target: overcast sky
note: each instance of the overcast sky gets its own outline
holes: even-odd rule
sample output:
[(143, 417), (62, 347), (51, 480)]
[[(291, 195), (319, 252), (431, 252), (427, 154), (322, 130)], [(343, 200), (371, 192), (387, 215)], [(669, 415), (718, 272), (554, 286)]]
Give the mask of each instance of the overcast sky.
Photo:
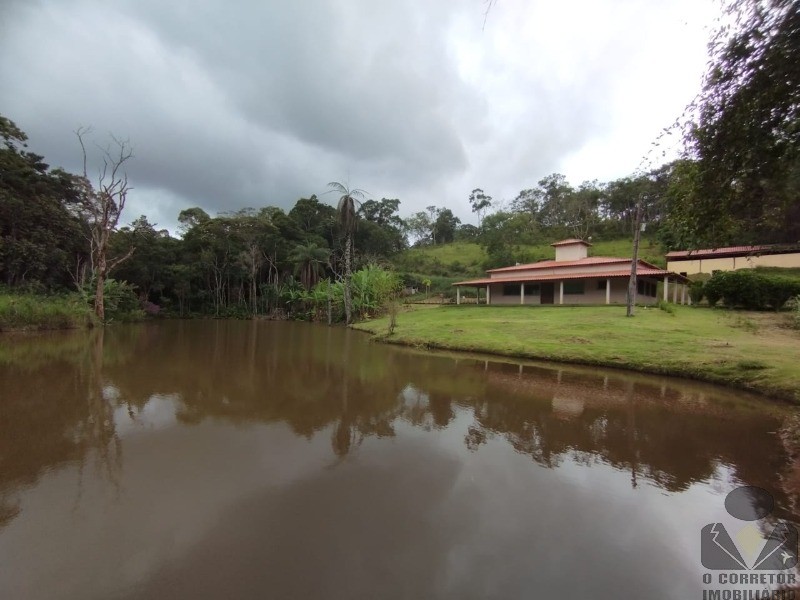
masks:
[[(607, 181), (634, 173), (662, 129), (672, 123), (698, 91), (707, 57), (706, 44), (719, 9), (716, 0), (497, 0), (484, 25), (484, 0), (295, 0), (290, 2), (179, 0), (0, 0), (0, 113), (16, 122), (30, 136), (30, 149), (44, 155), (51, 165), (78, 171), (80, 154), (73, 129), (91, 125), (96, 142), (105, 143), (109, 132), (130, 140), (136, 154), (128, 170), (133, 183), (125, 222), (144, 214), (162, 227), (174, 228), (179, 210), (199, 205), (210, 213), (270, 205), (289, 208), (298, 198), (316, 194), (333, 205), (337, 198), (322, 195), (329, 181), (346, 181), (376, 197), (400, 198), (403, 217), (430, 204), (449, 207), (464, 220), (474, 221), (466, 199), (473, 187), (481, 187), (497, 200), (510, 199), (551, 172), (563, 173), (573, 185), (592, 179)], [(677, 143), (674, 139), (650, 156), (654, 167), (675, 154)]]

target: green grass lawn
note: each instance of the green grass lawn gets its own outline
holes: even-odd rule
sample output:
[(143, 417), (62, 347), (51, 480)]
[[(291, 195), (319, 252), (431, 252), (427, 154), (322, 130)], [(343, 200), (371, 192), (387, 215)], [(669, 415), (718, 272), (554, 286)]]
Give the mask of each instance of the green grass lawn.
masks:
[(579, 307), (529, 307), (443, 306), (404, 309), (398, 316), (394, 335), (387, 336), (388, 320), (384, 318), (357, 324), (356, 328), (376, 334), (388, 342), (435, 348), (491, 353), (509, 356), (621, 367), (647, 372), (685, 376), (754, 390), (770, 395), (800, 402), (800, 331), (789, 327), (790, 317), (786, 314), (746, 312), (676, 306), (673, 314), (654, 308), (638, 308), (635, 318), (625, 318), (625, 307), (613, 306)]

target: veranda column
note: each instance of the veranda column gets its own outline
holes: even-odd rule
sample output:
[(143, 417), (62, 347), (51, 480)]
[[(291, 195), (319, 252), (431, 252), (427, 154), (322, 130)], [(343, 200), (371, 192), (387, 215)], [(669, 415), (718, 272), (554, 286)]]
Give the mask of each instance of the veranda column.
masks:
[(490, 287), (488, 283), (486, 286), (486, 304), (489, 305), (490, 303)]
[(606, 305), (610, 304), (611, 288), (611, 279), (607, 277), (606, 282)]
[(676, 281), (673, 285), (673, 298), (672, 300), (673, 304), (677, 304), (677, 301), (678, 285)]
[(664, 303), (668, 301), (668, 287), (669, 277), (665, 275), (664, 280), (663, 299)]
[(684, 283), (681, 287), (681, 305), (684, 305), (686, 301), (686, 293), (687, 289), (685, 284)]
[(559, 304), (563, 306), (564, 288), (564, 284), (563, 280), (559, 282)]
[(521, 283), (520, 292), (520, 304), (523, 305), (524, 305), (524, 301), (525, 285), (524, 283)]
[(460, 305), (460, 287), (457, 287), (457, 305)]

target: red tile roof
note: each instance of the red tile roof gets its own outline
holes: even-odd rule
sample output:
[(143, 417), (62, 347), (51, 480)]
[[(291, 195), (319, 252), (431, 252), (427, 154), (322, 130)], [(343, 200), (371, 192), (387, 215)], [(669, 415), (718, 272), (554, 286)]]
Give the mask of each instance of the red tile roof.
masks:
[(666, 258), (695, 258), (734, 255), (744, 255), (759, 252), (767, 251), (777, 248), (773, 245), (753, 245), (749, 246), (741, 246), (725, 247), (713, 249), (700, 249), (694, 250), (672, 251), (666, 254)]
[[(535, 275), (523, 276), (516, 278), (501, 279), (495, 278), (485, 278), (454, 283), (453, 286), (472, 286), (501, 283), (503, 284), (512, 283), (520, 283), (542, 281), (554, 281), (578, 279), (596, 279), (626, 277), (630, 277), (630, 270), (612, 271), (592, 273), (578, 273), (555, 275)], [(637, 268), (637, 276), (642, 277), (662, 277), (667, 275), (682, 282), (688, 282), (687, 278), (666, 270), (655, 268), (640, 267)]]
[(547, 260), (531, 263), (487, 270), (487, 273), (507, 272), (508, 271), (539, 269), (559, 267), (592, 265), (610, 263), (630, 262), (631, 258), (605, 257), (590, 257), (572, 261), (565, 261)]
[(566, 239), (549, 244), (554, 247), (565, 245), (582, 244), (588, 247), (592, 247), (592, 244), (583, 240), (575, 238)]

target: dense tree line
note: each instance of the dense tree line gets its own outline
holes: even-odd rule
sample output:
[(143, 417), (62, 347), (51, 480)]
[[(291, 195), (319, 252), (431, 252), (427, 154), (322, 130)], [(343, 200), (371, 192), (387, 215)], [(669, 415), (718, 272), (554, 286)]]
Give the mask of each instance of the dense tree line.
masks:
[[(26, 147), (27, 136), (10, 120), (0, 117), (0, 134), (4, 143), (0, 151), (0, 276), (7, 287), (37, 292), (79, 289), (93, 303), (95, 287), (120, 292), (120, 281), (129, 283), (122, 290), (134, 290), (145, 309), (155, 313), (166, 307), (176, 314), (201, 313), (223, 315), (259, 314), (303, 308), (308, 294), (322, 279), (330, 282), (336, 312), (343, 299), (341, 292), (356, 272), (405, 248), (404, 222), (398, 216), (400, 201), (393, 199), (355, 201), (348, 192), (339, 196), (349, 198), (349, 207), (336, 208), (313, 196), (299, 199), (289, 211), (272, 206), (212, 216), (197, 206), (182, 211), (178, 217), (181, 237), (174, 237), (142, 216), (118, 228), (128, 186), (121, 168), (131, 155), (125, 142), (112, 144), (106, 153), (98, 182), (91, 184), (85, 174), (75, 175), (51, 167)], [(355, 304), (363, 308), (368, 294), (362, 288)]]
[(649, 218), (656, 223), (662, 218), (664, 172), (603, 184), (592, 182), (573, 189), (560, 174), (548, 176), (535, 188), (523, 190), (512, 203), (497, 203), (479, 187), (470, 194), (469, 203), (480, 219), (478, 226), (462, 223), (451, 210), (433, 205), (405, 220), (400, 217), (400, 199), (376, 199), (337, 183), (331, 184), (339, 207), (323, 202), (315, 195), (297, 200), (289, 211), (271, 205), (212, 216), (200, 207), (187, 208), (178, 215), (180, 237), (174, 237), (142, 215), (118, 227), (128, 188), (123, 168), (131, 153), (125, 142), (114, 141), (104, 152), (100, 178), (92, 184), (85, 173), (76, 175), (48, 167), (42, 157), (27, 151), (25, 134), (5, 117), (0, 123), (4, 145), (0, 152), (0, 273), (6, 286), (32, 290), (80, 290), (97, 306), (96, 290), (103, 290), (115, 307), (125, 302), (124, 295), (134, 290), (145, 310), (153, 313), (166, 309), (175, 314), (245, 315), (292, 311), (318, 316), (322, 306), (348, 322), (356, 313), (375, 309), (372, 291), (365, 291), (366, 284), (384, 290), (385, 283), (368, 265), (388, 265), (392, 257), (407, 247), (409, 236), (418, 245), (448, 243), (463, 238), (484, 244), (495, 261), (510, 261), (514, 245), (570, 235), (580, 237), (629, 235), (636, 198), (647, 196)]
[(430, 206), (428, 213), (418, 213), (409, 220), (409, 230), (420, 245), (446, 241), (474, 241), (484, 246), (489, 258), (486, 266), (492, 267), (527, 259), (524, 246), (569, 237), (584, 239), (615, 239), (633, 237), (637, 202), (643, 205), (643, 220), (649, 234), (661, 241), (667, 250), (676, 245), (675, 225), (670, 216), (675, 195), (683, 182), (682, 173), (691, 163), (682, 159), (642, 174), (621, 178), (610, 182), (586, 181), (576, 187), (569, 183), (564, 175), (555, 173), (541, 179), (536, 186), (521, 190), (513, 200), (498, 202), (478, 187), (469, 196), (470, 204), (479, 217), (479, 226), (456, 223), (449, 236), (449, 230), (438, 225), (445, 212)]
[(165, 307), (178, 314), (247, 315), (289, 310), (313, 313), (325, 304), (348, 322), (355, 307), (374, 307), (376, 297), (364, 287), (382, 279), (369, 265), (383, 264), (409, 245), (432, 245), (467, 239), (484, 245), (492, 267), (522, 259), (520, 247), (566, 237), (601, 239), (632, 236), (638, 204), (642, 206), (647, 231), (659, 238), (665, 250), (750, 243), (800, 243), (800, 34), (800, 0), (728, 0), (729, 24), (712, 43), (709, 72), (686, 130), (686, 157), (647, 172), (605, 183), (590, 180), (575, 187), (561, 174), (549, 175), (510, 199), (499, 201), (478, 187), (466, 198), (479, 224), (463, 223), (449, 208), (432, 205), (402, 220), (399, 199), (359, 199), (359, 191), (334, 183), (339, 209), (312, 195), (298, 200), (288, 212), (272, 206), (212, 216), (197, 206), (180, 212), (181, 237), (173, 237), (143, 216), (119, 228), (127, 190), (123, 166), (131, 154), (123, 141), (107, 147), (98, 181), (52, 168), (26, 147), (26, 135), (10, 120), (0, 115), (0, 280), (5, 286), (36, 291), (80, 289), (103, 317), (103, 292), (113, 292), (119, 306), (126, 291), (135, 290), (145, 310), (157, 311)]
[[(397, 222), (398, 201), (392, 199), (368, 200), (355, 210), (356, 225), (349, 225), (340, 218), (340, 211), (313, 196), (298, 200), (289, 212), (273, 206), (257, 209), (247, 209), (212, 217), (199, 207), (183, 210), (179, 216), (183, 238), (172, 237), (164, 230), (159, 231), (143, 215), (129, 226), (121, 228), (114, 238), (114, 252), (122, 254), (135, 247), (132, 257), (118, 268), (114, 277), (136, 284), (142, 298), (160, 306), (171, 305), (176, 313), (201, 312), (217, 315), (265, 314), (289, 309), (323, 281), (341, 284), (345, 293), (354, 273), (404, 248), (404, 238)], [(335, 299), (346, 312), (349, 302), (345, 296)]]
[[(4, 146), (0, 151), (0, 275), (7, 286), (37, 290), (82, 290), (91, 302), (95, 289), (103, 288), (115, 307), (126, 303), (124, 296), (134, 290), (144, 310), (155, 313), (167, 308), (173, 314), (251, 315), (289, 311), (317, 318), (352, 320), (354, 314), (377, 309), (369, 284), (387, 296), (386, 283), (368, 265), (386, 265), (413, 240), (416, 245), (442, 244), (458, 240), (478, 242), (487, 249), (489, 267), (526, 259), (522, 246), (567, 237), (600, 239), (626, 237), (632, 235), (637, 202), (643, 202), (646, 226), (672, 248), (679, 239), (674, 223), (684, 188), (698, 165), (690, 161), (678, 161), (636, 177), (626, 177), (607, 183), (591, 181), (574, 188), (563, 175), (553, 174), (541, 179), (535, 187), (523, 189), (512, 201), (498, 202), (480, 188), (473, 189), (467, 200), (479, 219), (478, 226), (461, 222), (450, 209), (432, 206), (405, 219), (400, 218), (400, 199), (373, 199), (338, 183), (330, 184), (339, 201), (337, 208), (314, 195), (297, 200), (289, 212), (277, 207), (250, 208), (213, 216), (199, 207), (186, 208), (178, 216), (180, 236), (175, 238), (142, 215), (123, 227), (116, 227), (124, 204), (125, 180), (118, 174), (92, 185), (84, 174), (77, 176), (47, 166), (42, 157), (27, 151), (25, 134), (6, 118), (1, 121)], [(117, 166), (130, 155), (122, 142), (105, 153), (106, 165)], [(354, 300), (353, 280), (359, 295)], [(105, 273), (97, 268), (104, 260)]]
[(0, 258), (2, 281), (9, 286), (29, 285), (44, 288), (69, 286), (74, 267), (88, 258), (89, 249), (86, 239), (88, 228), (78, 215), (79, 189), (73, 176), (60, 169), (50, 169), (42, 157), (27, 150), (26, 144), (27, 136), (12, 121), (0, 116), (0, 135), (3, 145), (0, 150)]

